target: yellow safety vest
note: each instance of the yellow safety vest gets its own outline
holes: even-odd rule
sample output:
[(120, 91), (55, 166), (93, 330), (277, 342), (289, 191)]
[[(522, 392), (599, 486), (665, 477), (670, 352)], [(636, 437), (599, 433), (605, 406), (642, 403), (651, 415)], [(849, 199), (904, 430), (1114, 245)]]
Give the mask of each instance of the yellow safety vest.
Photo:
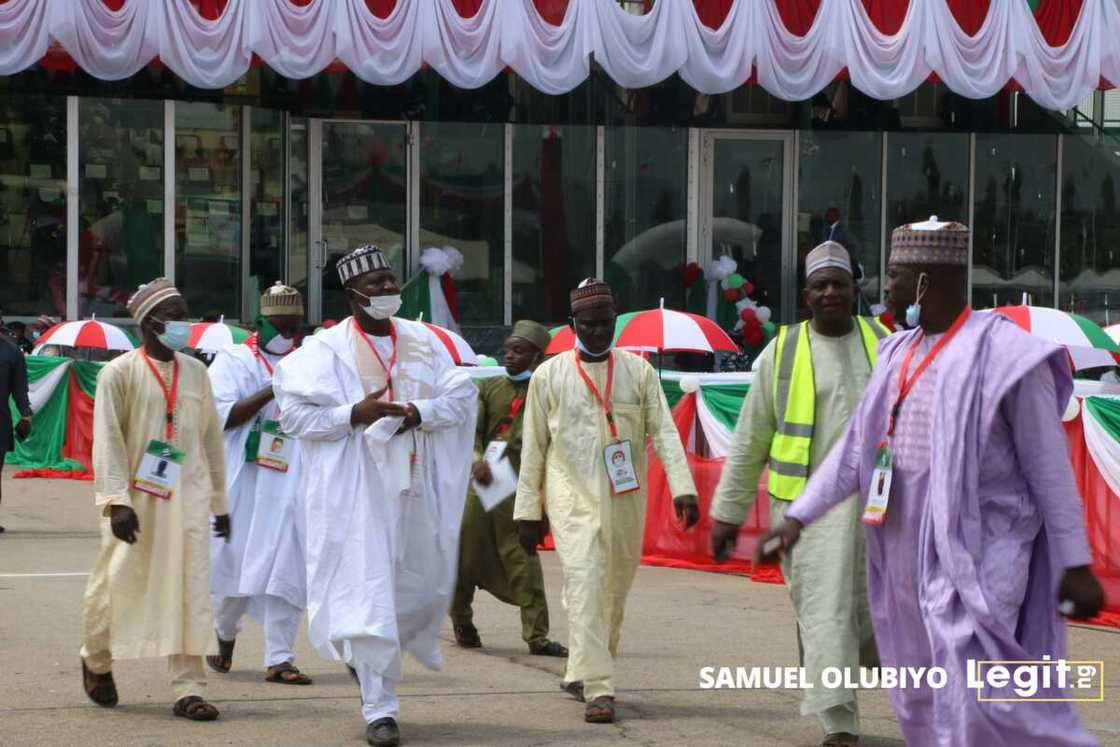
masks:
[[(809, 337), (809, 321), (783, 327), (778, 330), (774, 355), (773, 397), (777, 430), (772, 440), (769, 456), (768, 492), (780, 500), (792, 501), (803, 491), (809, 475), (810, 456), (815, 420), (815, 383)], [(869, 363), (873, 368), (876, 361), (878, 342), (891, 333), (876, 318), (855, 317)]]

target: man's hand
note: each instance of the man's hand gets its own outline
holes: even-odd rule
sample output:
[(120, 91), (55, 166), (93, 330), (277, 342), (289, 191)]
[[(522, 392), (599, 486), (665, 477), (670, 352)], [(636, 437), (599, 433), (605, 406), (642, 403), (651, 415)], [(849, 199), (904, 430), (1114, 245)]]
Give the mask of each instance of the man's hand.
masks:
[(352, 407), (350, 420), (352, 425), (369, 425), (385, 417), (404, 417), (408, 415), (407, 408), (397, 403), (381, 401), (380, 397), (387, 391), (387, 387), (372, 393)]
[(489, 486), (493, 480), (492, 472), (488, 463), (484, 461), (479, 461), (472, 467), (472, 476), (475, 481), (484, 486)]
[(737, 525), (724, 522), (717, 520), (713, 520), (710, 536), (710, 544), (713, 557), (717, 563), (722, 563), (730, 557), (735, 547), (739, 529)]
[(213, 520), (213, 530), (214, 536), (225, 539), (228, 543), (231, 533), (231, 523), (229, 514), (215, 516)]
[(110, 508), (110, 517), (111, 531), (116, 538), (128, 544), (134, 544), (137, 540), (136, 536), (140, 531), (138, 518), (132, 507), (115, 505)]
[(403, 406), (406, 411), (405, 418), (400, 427), (399, 432), (404, 432), (418, 427), (421, 423), (421, 416), (417, 407), (413, 403), (409, 403)]
[(517, 526), (519, 542), (528, 555), (537, 555), (537, 548), (543, 540), (546, 532), (544, 521), (536, 520), (538, 521), (518, 521)]
[(689, 529), (699, 521), (700, 515), (698, 500), (697, 495), (684, 495), (674, 498), (673, 503), (677, 519), (683, 523), (686, 530)]
[(761, 537), (755, 550), (754, 559), (755, 566), (766, 564), (775, 564), (795, 545), (800, 536), (802, 524), (794, 519), (786, 518), (781, 526), (768, 532)]
[(1077, 620), (1083, 620), (1096, 616), (1103, 606), (1104, 600), (1103, 590), (1088, 566), (1067, 569), (1063, 576), (1059, 590), (1059, 603), (1072, 602), (1073, 606), (1072, 610), (1062, 612), (1067, 617)]
[(30, 434), (32, 429), (31, 418), (24, 417), (17, 423), (15, 430), (17, 435), (20, 440), (25, 440)]

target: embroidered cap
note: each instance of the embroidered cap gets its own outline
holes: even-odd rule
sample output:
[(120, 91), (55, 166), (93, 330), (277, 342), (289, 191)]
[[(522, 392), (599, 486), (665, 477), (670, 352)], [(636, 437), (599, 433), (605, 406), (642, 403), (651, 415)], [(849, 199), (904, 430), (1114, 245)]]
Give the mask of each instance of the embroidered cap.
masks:
[(340, 259), (337, 264), (337, 268), (341, 283), (345, 285), (351, 279), (370, 272), (392, 270), (389, 260), (378, 246), (370, 244), (355, 249)]
[(260, 302), (260, 314), (265, 317), (272, 316), (298, 315), (302, 317), (304, 313), (304, 307), (301, 293), (297, 289), (285, 285), (278, 280), (261, 295)]
[(805, 264), (806, 279), (819, 270), (831, 267), (839, 268), (852, 275), (852, 267), (849, 253), (842, 245), (834, 241), (826, 241), (810, 251), (806, 257)]
[(128, 300), (126, 306), (130, 315), (139, 323), (157, 306), (164, 301), (176, 297), (181, 297), (179, 290), (167, 279), (161, 277), (139, 286)]
[(907, 265), (941, 265), (968, 266), (969, 256), (969, 227), (957, 222), (940, 222), (936, 216), (931, 216), (928, 221), (901, 225), (892, 231), (890, 263)]
[(612, 291), (609, 285), (597, 278), (587, 278), (579, 284), (577, 288), (571, 291), (570, 297), (571, 313), (575, 315), (581, 311), (592, 308), (603, 307), (614, 308), (614, 300)]

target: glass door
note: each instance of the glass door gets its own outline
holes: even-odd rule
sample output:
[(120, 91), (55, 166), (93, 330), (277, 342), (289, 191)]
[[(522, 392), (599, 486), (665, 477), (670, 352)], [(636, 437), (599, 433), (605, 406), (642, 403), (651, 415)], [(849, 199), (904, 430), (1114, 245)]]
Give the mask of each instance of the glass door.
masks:
[(793, 247), (793, 134), (770, 134), (704, 132), (702, 157), (699, 260), (702, 265), (721, 256), (730, 256), (737, 264), (737, 271), (756, 288), (752, 296), (759, 305), (770, 307), (775, 324), (793, 321), (795, 313), (795, 267)]
[(343, 319), (349, 312), (336, 271), (337, 260), (353, 249), (366, 244), (375, 244), (386, 252), (401, 282), (407, 277), (408, 193), (408, 136), (406, 124), (312, 120), (309, 132), (311, 144), (312, 187), (310, 225), (309, 305), (313, 321)]

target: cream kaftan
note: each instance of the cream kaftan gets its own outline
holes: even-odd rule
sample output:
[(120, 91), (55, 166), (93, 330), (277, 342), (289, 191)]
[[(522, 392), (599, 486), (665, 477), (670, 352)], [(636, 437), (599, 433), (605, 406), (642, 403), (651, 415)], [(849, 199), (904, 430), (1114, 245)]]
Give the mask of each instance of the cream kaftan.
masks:
[[(180, 372), (172, 445), (185, 452), (180, 487), (168, 501), (131, 489), (132, 479), (150, 440), (166, 440), (165, 396), (139, 349), (111, 361), (99, 372), (94, 410), (93, 468), (95, 472), (96, 506), (102, 511), (100, 549), (87, 586), (84, 602), (87, 634), (108, 624), (113, 659), (204, 654), (213, 632), (208, 573), (210, 516), (227, 514), (222, 435), (205, 366), (193, 358), (176, 354)], [(109, 519), (111, 505), (131, 506), (138, 516), (140, 531), (132, 546), (112, 536)], [(169, 386), (174, 365), (151, 360)]]
[[(655, 371), (641, 356), (615, 351), (612, 407), (620, 439), (630, 439), (641, 490), (618, 496), (612, 495), (602, 452), (611, 439), (604, 413), (579, 375), (573, 351), (551, 359), (534, 372), (525, 409), (520, 475), (514, 515), (515, 520), (540, 520), (543, 501), (564, 572), (563, 601), (569, 617), (570, 652), (566, 681), (584, 681), (587, 698), (612, 694), (613, 657), (617, 652), (626, 598), (640, 560), (646, 508), (646, 442), (648, 437), (665, 468), (672, 496), (694, 495), (696, 491), (679, 436)], [(606, 392), (607, 362), (582, 364), (600, 392)]]

